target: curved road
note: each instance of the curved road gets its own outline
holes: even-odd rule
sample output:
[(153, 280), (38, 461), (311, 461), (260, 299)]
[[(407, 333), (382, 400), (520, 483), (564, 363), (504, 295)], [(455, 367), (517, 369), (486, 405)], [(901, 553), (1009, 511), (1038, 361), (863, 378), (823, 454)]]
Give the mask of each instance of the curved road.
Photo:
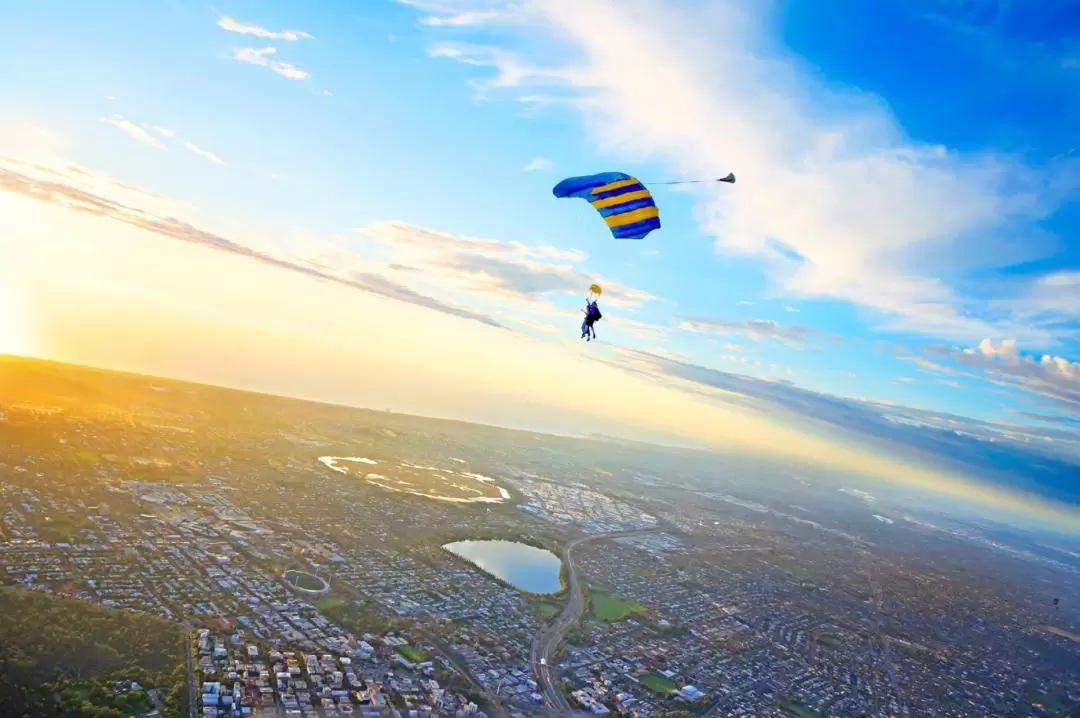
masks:
[(591, 541), (660, 532), (663, 528), (654, 528), (589, 535), (574, 539), (563, 548), (561, 557), (567, 568), (570, 597), (562, 613), (551, 623), (541, 626), (532, 644), (531, 663), (533, 672), (547, 703), (560, 713), (570, 713), (572, 708), (564, 693), (557, 684), (553, 659), (560, 644), (573, 625), (579, 620), (585, 609), (584, 593), (574, 564), (572, 552), (578, 545)]

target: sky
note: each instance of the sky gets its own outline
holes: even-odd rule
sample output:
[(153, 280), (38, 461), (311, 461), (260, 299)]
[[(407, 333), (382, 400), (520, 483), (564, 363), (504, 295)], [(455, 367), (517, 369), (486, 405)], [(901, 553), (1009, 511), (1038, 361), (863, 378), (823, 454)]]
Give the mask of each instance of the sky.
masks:
[[(1022, 4), (998, 0), (373, 0), (318, 3), (168, 0), (83, 2), (4, 2), (0, 23), (0, 84), (0, 350), (354, 404), (561, 433), (603, 433), (774, 455), (979, 503), (1000, 512), (1080, 530), (1080, 135), (1080, 22), (1066, 0)], [(654, 185), (663, 228), (641, 241), (615, 241), (588, 203), (551, 196), (560, 178), (620, 170), (649, 183), (737, 175), (736, 184)], [(578, 340), (582, 300), (592, 281), (605, 287), (596, 343)]]

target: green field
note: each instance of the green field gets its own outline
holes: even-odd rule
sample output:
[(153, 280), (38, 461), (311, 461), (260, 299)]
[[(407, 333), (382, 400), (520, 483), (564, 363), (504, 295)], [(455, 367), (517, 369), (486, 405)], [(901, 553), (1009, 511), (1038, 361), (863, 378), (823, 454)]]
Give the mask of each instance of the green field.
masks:
[(430, 657), (427, 653), (411, 645), (403, 645), (395, 647), (395, 650), (404, 658), (410, 662), (415, 664), (427, 661)]
[(789, 699), (779, 701), (778, 706), (796, 718), (821, 718), (820, 713), (809, 708), (798, 701)]
[(316, 601), (316, 607), (321, 611), (326, 611), (343, 606), (347, 603), (345, 599), (338, 597), (326, 597)]
[(672, 681), (662, 676), (654, 674), (647, 674), (638, 678), (642, 685), (644, 685), (650, 690), (656, 693), (672, 693), (677, 691), (677, 685)]
[(600, 592), (594, 591), (590, 594), (591, 612), (593, 617), (602, 621), (618, 621), (634, 615), (647, 613), (649, 609), (645, 606), (632, 600), (616, 598)]
[(537, 615), (541, 620), (546, 621), (551, 619), (560, 613), (560, 607), (554, 604), (546, 602), (539, 602), (536, 606)]

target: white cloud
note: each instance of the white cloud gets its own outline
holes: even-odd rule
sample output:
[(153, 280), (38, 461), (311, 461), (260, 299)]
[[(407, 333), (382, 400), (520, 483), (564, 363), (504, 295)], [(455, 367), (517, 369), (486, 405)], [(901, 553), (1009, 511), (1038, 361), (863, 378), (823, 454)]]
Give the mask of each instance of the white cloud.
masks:
[(606, 314), (598, 325), (600, 332), (606, 335), (607, 331), (644, 341), (662, 341), (668, 338), (668, 328), (658, 324), (637, 320), (621, 314)]
[(498, 24), (514, 22), (520, 15), (514, 11), (482, 10), (480, 11), (470, 11), (448, 16), (428, 16), (420, 20), (423, 24), (436, 27), (441, 26), (460, 27)]
[(679, 328), (685, 331), (702, 334), (728, 335), (735, 334), (742, 335), (755, 341), (769, 340), (781, 342), (791, 346), (817, 346), (820, 340), (830, 338), (809, 327), (793, 325), (784, 326), (775, 321), (767, 319), (755, 319), (744, 322), (714, 320), (701, 318), (692, 318), (680, 323)]
[(229, 17), (223, 17), (217, 21), (217, 27), (230, 32), (255, 36), (261, 38), (278, 40), (295, 41), (301, 39), (314, 39), (308, 32), (295, 30), (286, 30), (278, 32), (272, 31), (254, 24), (241, 23)]
[[(997, 266), (995, 232), (1047, 216), (1066, 196), (1080, 166), (1072, 161), (1042, 173), (992, 153), (962, 154), (909, 138), (880, 98), (828, 84), (789, 54), (776, 51), (771, 4), (757, 0), (691, 1), (674, 8), (662, 0), (536, 0), (520, 5), (479, 1), (439, 3), (451, 12), (516, 10), (521, 21), (564, 40), (562, 55), (576, 57), (575, 65), (548, 67), (503, 49), (456, 43), (435, 46), (429, 54), (495, 70), (493, 77), (473, 85), (483, 93), (504, 88), (519, 98), (536, 96), (537, 86), (558, 88), (557, 100), (571, 100), (602, 147), (633, 159), (663, 160), (687, 176), (710, 176), (734, 168), (741, 182), (733, 187), (703, 186), (696, 191), (700, 219), (715, 236), (718, 252), (752, 255), (764, 261), (775, 284), (791, 295), (846, 300), (876, 311), (886, 329), (915, 332), (965, 341), (1013, 335), (1030, 342), (1051, 343), (1051, 333), (1019, 322), (983, 319), (951, 279), (970, 269)], [(652, 88), (656, 101), (641, 102), (641, 87)]]
[[(438, 296), (438, 292), (460, 293), (460, 297), (474, 300), (490, 299), (520, 301), (528, 310), (562, 315), (565, 311), (555, 309), (549, 301), (556, 296), (583, 296), (591, 283), (597, 282), (604, 287), (605, 306), (633, 309), (657, 298), (648, 293), (602, 276), (595, 276), (578, 265), (590, 256), (576, 249), (511, 241), (485, 240), (391, 221), (377, 222), (355, 231), (382, 246), (390, 253), (383, 265), (392, 272), (399, 273), (410, 286), (420, 286)], [(633, 328), (640, 333), (642, 326)]]
[[(68, 145), (67, 138), (40, 127), (34, 126), (0, 124), (0, 172), (7, 172), (10, 178), (21, 174), (30, 185), (30, 189), (23, 187), (24, 192), (42, 201), (50, 201), (78, 210), (89, 208), (97, 211), (110, 206), (119, 206), (132, 215), (146, 214), (190, 220), (198, 216), (191, 206), (164, 196), (151, 190), (74, 163), (67, 159)], [(5, 186), (4, 190), (18, 192), (19, 183)]]
[(289, 79), (303, 80), (309, 77), (309, 73), (289, 63), (275, 60), (271, 58), (277, 51), (273, 46), (259, 49), (251, 48), (233, 48), (233, 56), (238, 62), (267, 67), (273, 71)]
[(794, 313), (798, 313), (800, 310), (790, 305), (784, 305), (784, 310), (788, 312)]
[(1066, 270), (1049, 273), (1040, 277), (1029, 285), (1021, 296), (1013, 299), (990, 302), (993, 307), (1015, 313), (1020, 320), (1037, 323), (1057, 324), (1080, 320), (1080, 271), (1072, 270)]
[[(167, 139), (177, 138), (177, 130), (150, 123), (134, 123), (119, 115), (113, 115), (102, 120), (122, 130), (134, 139), (146, 145), (157, 149), (166, 150), (167, 146), (154, 135)], [(196, 145), (192, 142), (184, 140), (181, 145), (188, 151), (216, 164), (223, 165), (227, 164), (221, 157)]]
[(156, 138), (144, 127), (131, 122), (120, 115), (113, 115), (101, 119), (102, 121), (120, 129), (137, 141), (147, 146), (166, 151), (167, 147)]
[(957, 373), (952, 369), (937, 362), (915, 355), (910, 356), (900, 356), (902, 360), (911, 362), (924, 369), (933, 373), (951, 375)]
[(1080, 363), (1071, 361), (1063, 357), (1049, 354), (1028, 355), (1021, 352), (1019, 343), (1015, 339), (1004, 340), (996, 343), (989, 339), (984, 339), (975, 347), (956, 349), (938, 347), (927, 349), (934, 356), (948, 358), (970, 370), (966, 375), (989, 380), (1004, 386), (1019, 388), (1046, 397), (1070, 411), (1080, 414)]
[[(543, 68), (532, 65), (527, 58), (499, 48), (455, 42), (436, 44), (428, 50), (429, 57), (444, 58), (468, 65), (493, 68), (497, 71), (492, 78), (471, 82), (472, 87), (482, 95), (492, 90), (512, 88), (545, 86), (571, 87), (584, 81), (581, 70), (574, 68)], [(541, 96), (533, 99), (543, 104), (549, 104), (559, 99)]]
[(201, 148), (189, 141), (185, 141), (184, 144), (185, 149), (216, 164), (225, 165), (225, 161), (215, 154)]
[(585, 260), (589, 255), (581, 250), (560, 248), (552, 245), (530, 245), (520, 242), (483, 239), (430, 230), (399, 222), (379, 222), (355, 231), (394, 245), (399, 248), (408, 247), (421, 251), (442, 255), (447, 253), (458, 254), (474, 254), (492, 257), (511, 257), (578, 262)]
[(555, 166), (555, 162), (539, 156), (532, 159), (522, 170), (526, 172), (545, 171), (553, 169)]

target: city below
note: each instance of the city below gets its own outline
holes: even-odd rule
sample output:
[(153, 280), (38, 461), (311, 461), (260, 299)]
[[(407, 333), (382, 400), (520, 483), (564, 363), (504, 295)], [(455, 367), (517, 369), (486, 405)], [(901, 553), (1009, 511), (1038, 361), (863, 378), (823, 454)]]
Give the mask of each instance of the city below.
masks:
[(0, 595), (5, 603), (0, 620), (0, 703), (23, 715), (62, 715), (64, 705), (92, 706), (99, 716), (498, 716), (531, 715), (984, 717), (1080, 716), (1080, 553), (1059, 536), (1025, 533), (938, 506), (933, 498), (851, 476), (824, 475), (808, 467), (593, 437), (567, 438), (337, 406), (0, 356)]

